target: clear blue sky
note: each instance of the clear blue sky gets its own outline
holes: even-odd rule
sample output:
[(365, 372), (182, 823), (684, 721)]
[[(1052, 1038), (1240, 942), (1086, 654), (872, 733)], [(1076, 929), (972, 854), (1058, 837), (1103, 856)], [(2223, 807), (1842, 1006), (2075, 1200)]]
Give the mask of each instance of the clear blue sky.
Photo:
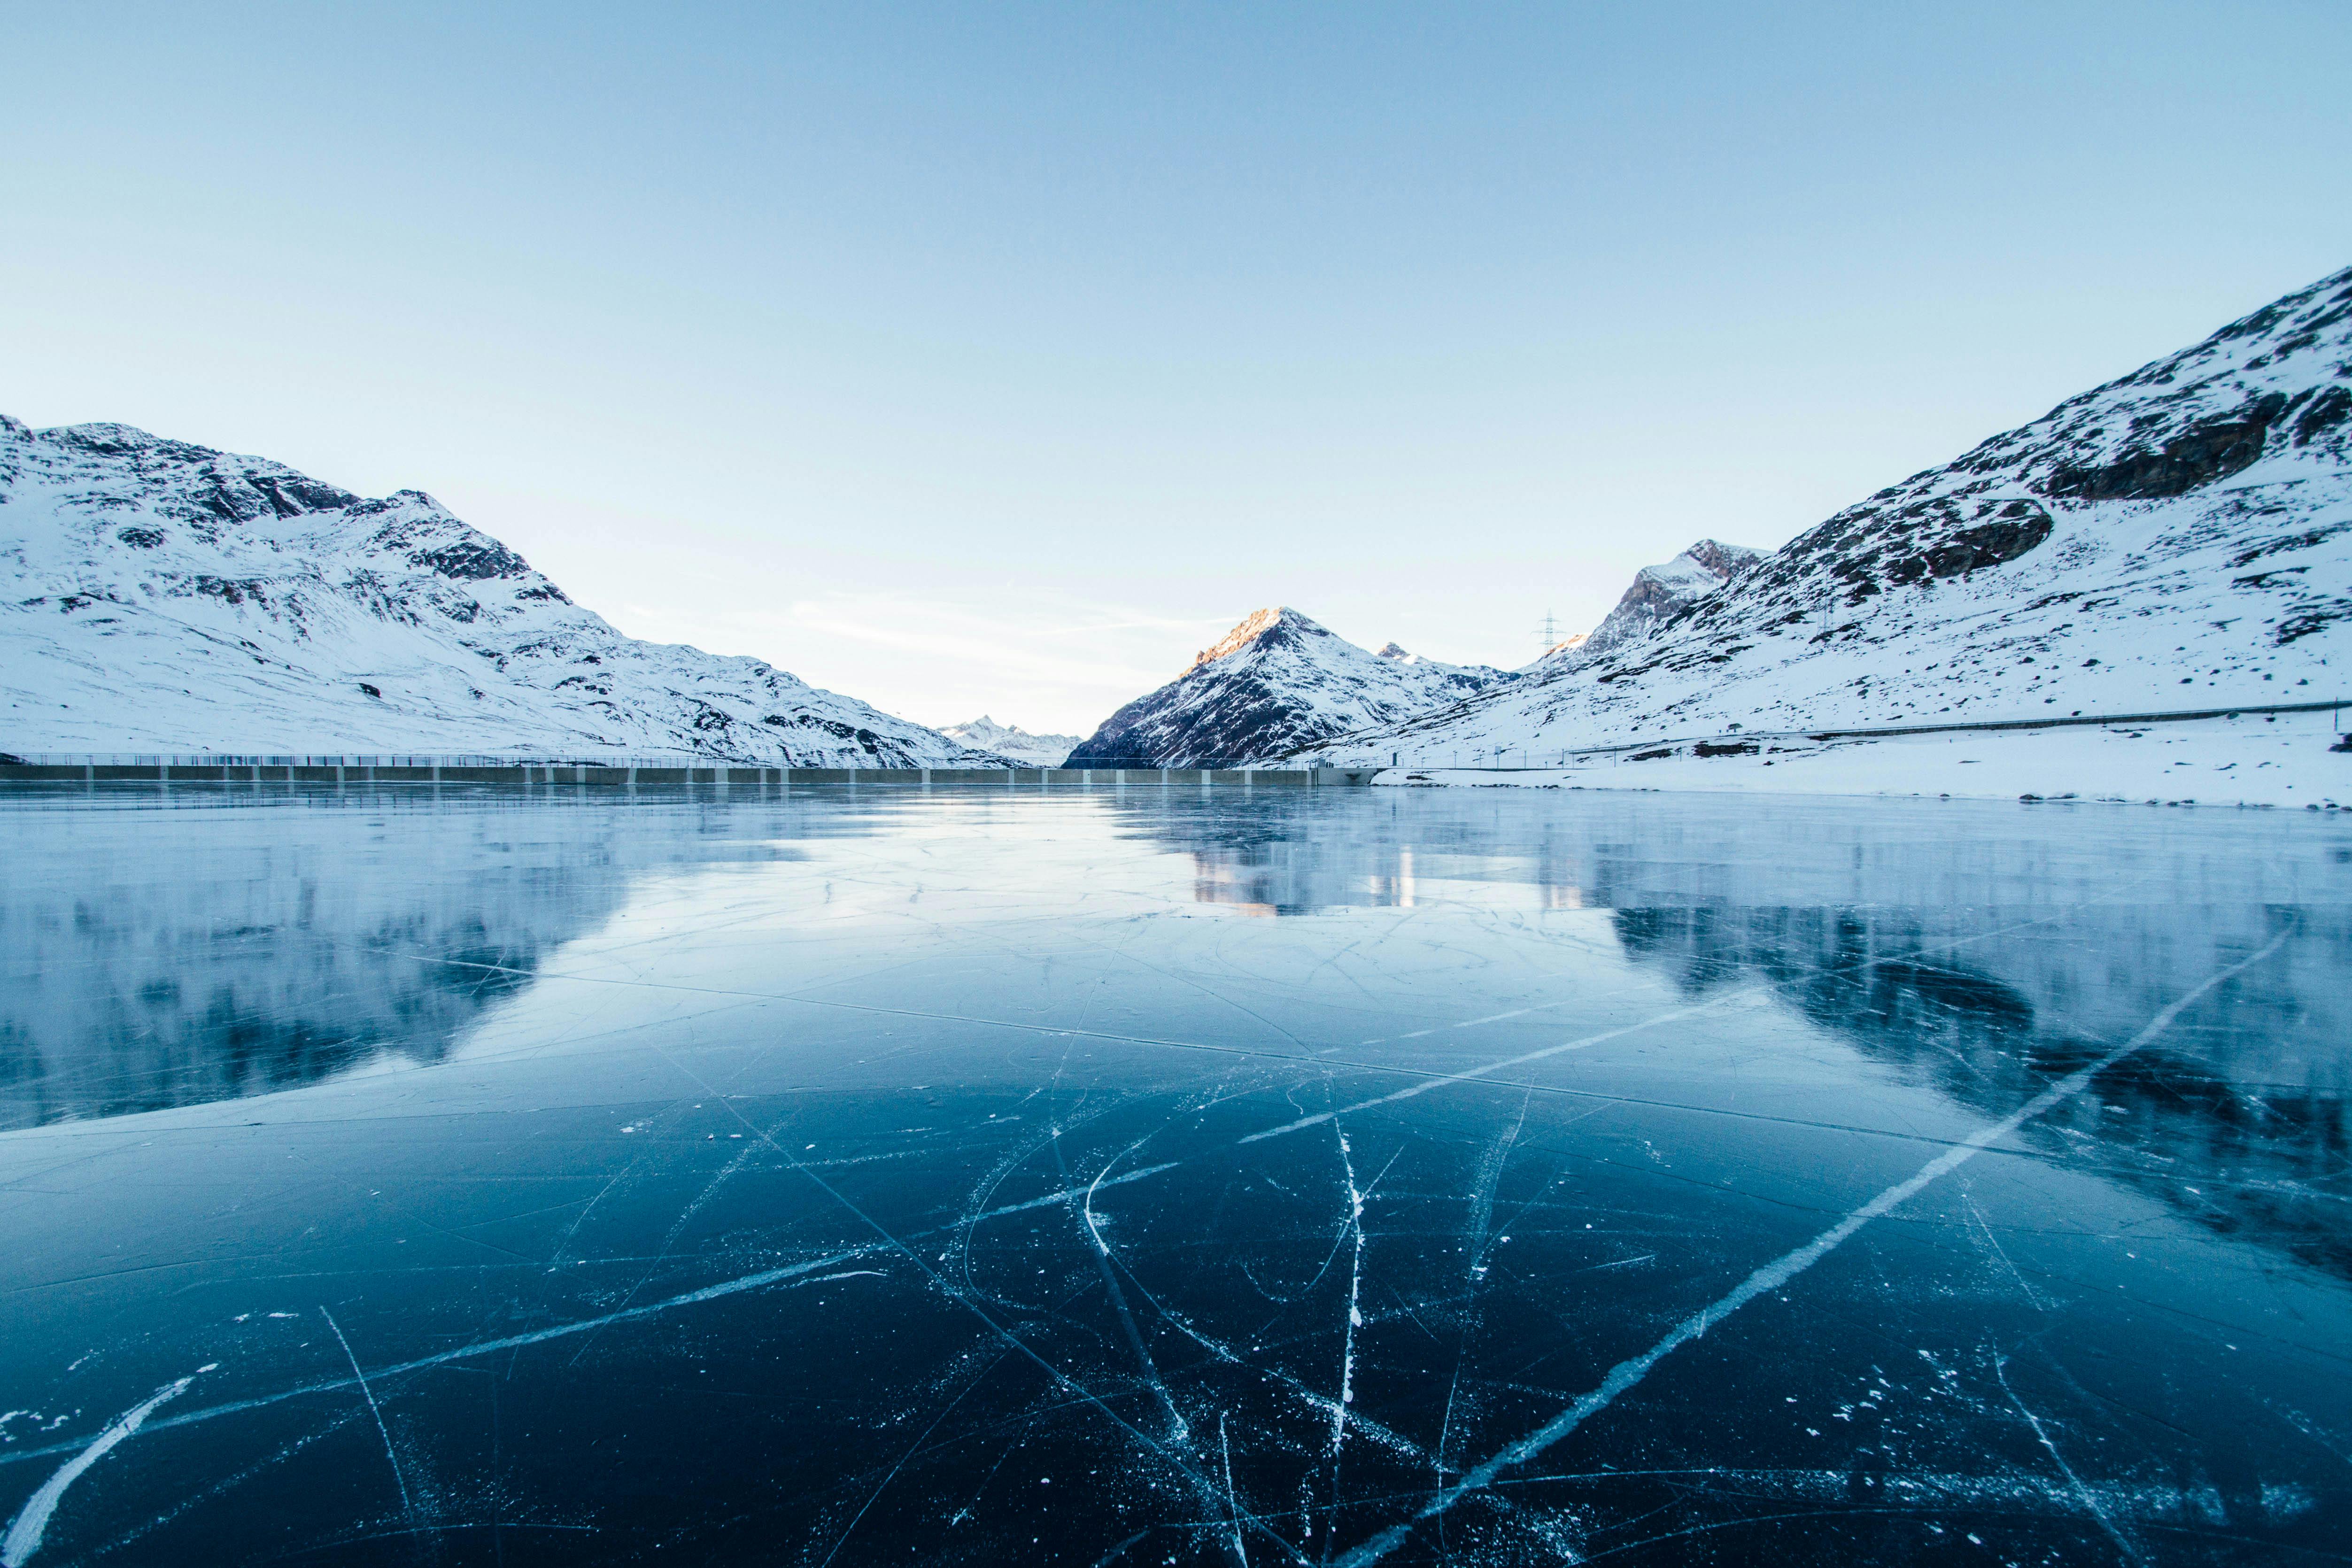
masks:
[(701, 6), (7, 5), (0, 53), (5, 237), (0, 245), (0, 408), (39, 424), (110, 419), (283, 461), (368, 494), (415, 485), (512, 545), (628, 632), (749, 653), (929, 723), (989, 712), (1032, 728), (1085, 729), (1258, 604), (1287, 601), (1357, 641), (1509, 665), (1532, 657), (1541, 614), (1589, 626), (1642, 566), (1704, 536), (1772, 547), (1847, 503), (2352, 260), (2352, 5), (2232, 5)]

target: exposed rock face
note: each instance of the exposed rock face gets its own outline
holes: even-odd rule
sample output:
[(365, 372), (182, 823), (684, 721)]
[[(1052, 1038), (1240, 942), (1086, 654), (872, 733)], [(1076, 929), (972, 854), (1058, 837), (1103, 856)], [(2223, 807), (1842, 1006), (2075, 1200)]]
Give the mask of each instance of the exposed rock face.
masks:
[(1363, 754), (1467, 755), (1636, 741), (1668, 734), (2062, 716), (2277, 703), (2337, 695), (2352, 650), (2344, 624), (2352, 615), (2352, 268), (2268, 305), (2198, 344), (2063, 403), (2043, 417), (1853, 505), (1696, 600), (1665, 611), (1651, 635), (1554, 656), (1461, 707), (1349, 743)]
[(0, 415), (0, 746), (12, 752), (493, 753), (582, 758), (627, 752), (680, 752), (765, 765), (899, 767), (999, 759), (749, 659), (631, 640), (584, 609), (500, 542), (467, 526), (419, 490), (367, 500), (264, 459), (236, 456), (110, 423), (35, 431)]
[(1057, 768), (1080, 742), (1078, 736), (1034, 735), (1015, 726), (1002, 726), (985, 715), (974, 720), (945, 727), (940, 733), (954, 740), (977, 749), (1003, 757), (1028, 767)]
[(1125, 706), (1069, 755), (1067, 766), (1243, 768), (1348, 732), (1395, 721), (1476, 693), (1507, 677), (1489, 667), (1452, 665), (1418, 657), (1391, 643), (1376, 654), (1347, 642), (1294, 610), (1280, 606), (1254, 612), (1195, 661), (1176, 681)]
[(1737, 574), (1764, 558), (1765, 551), (1703, 538), (1669, 562), (1643, 568), (1615, 607), (1591, 633), (1561, 645), (1578, 661), (1588, 661), (1645, 639)]

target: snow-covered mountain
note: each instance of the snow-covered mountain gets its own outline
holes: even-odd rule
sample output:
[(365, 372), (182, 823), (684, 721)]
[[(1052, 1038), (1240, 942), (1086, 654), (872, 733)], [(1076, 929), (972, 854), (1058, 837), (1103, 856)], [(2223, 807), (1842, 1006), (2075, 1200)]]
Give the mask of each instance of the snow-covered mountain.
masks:
[(751, 764), (878, 767), (1000, 763), (998, 758), (747, 658), (626, 638), (493, 538), (466, 525), (418, 490), (367, 500), (265, 459), (231, 455), (111, 423), (35, 431), (0, 415), (0, 748), (15, 752), (492, 753), (583, 758), (619, 752), (688, 752)]
[(1348, 732), (1387, 724), (1483, 690), (1507, 676), (1492, 667), (1451, 665), (1409, 653), (1392, 643), (1376, 654), (1346, 641), (1293, 610), (1278, 606), (1255, 612), (1195, 660), (1177, 680), (1125, 706), (1069, 755), (1068, 766), (1237, 767), (1263, 761)]
[(944, 727), (940, 733), (961, 744), (1035, 768), (1057, 768), (1081, 740), (1076, 736), (1034, 735), (1015, 726), (1000, 726), (984, 714), (975, 720)]
[(1847, 508), (1675, 612), (1649, 637), (1545, 660), (1518, 679), (1452, 706), (1323, 749), (1330, 758), (1474, 757), (1723, 733), (2198, 709), (2337, 696), (2352, 680), (2352, 268), (2268, 305), (2201, 342), (2063, 403), (2044, 416)]
[(1765, 551), (1703, 538), (1668, 562), (1643, 568), (1616, 605), (1591, 633), (1562, 645), (1561, 654), (1583, 662), (1648, 639), (1667, 622), (1717, 589), (1738, 572), (1764, 559)]

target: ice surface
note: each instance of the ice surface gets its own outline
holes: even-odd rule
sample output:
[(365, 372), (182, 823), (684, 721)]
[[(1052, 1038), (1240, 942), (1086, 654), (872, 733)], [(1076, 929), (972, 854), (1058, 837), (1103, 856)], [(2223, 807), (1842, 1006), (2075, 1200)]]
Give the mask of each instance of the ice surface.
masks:
[(2273, 1562), (2340, 1554), (2352, 1536), (2352, 1243), (2344, 1102), (2352, 1064), (2352, 824), (2321, 814), (1558, 792), (1043, 787), (594, 794), (565, 790), (14, 789), (0, 797), (0, 1112), (1, 1514), (46, 1506), (28, 1562), (1456, 1562), (1644, 1561)]

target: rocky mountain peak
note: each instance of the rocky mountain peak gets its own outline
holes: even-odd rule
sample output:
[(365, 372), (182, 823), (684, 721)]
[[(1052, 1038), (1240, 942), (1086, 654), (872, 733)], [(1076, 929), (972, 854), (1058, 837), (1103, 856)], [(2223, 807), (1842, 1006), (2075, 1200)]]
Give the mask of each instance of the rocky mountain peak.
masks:
[(1255, 647), (1286, 645), (1305, 638), (1331, 636), (1326, 629), (1287, 606), (1273, 606), (1253, 612), (1210, 648), (1199, 652), (1189, 669), (1223, 660)]
[(1748, 547), (1727, 544), (1712, 538), (1702, 538), (1682, 552), (1682, 557), (1696, 562), (1718, 579), (1727, 579), (1761, 559), (1768, 552)]
[(1233, 767), (1273, 760), (1304, 745), (1369, 725), (1391, 722), (1482, 690), (1505, 674), (1484, 666), (1456, 666), (1409, 654), (1394, 644), (1377, 655), (1349, 642), (1291, 608), (1277, 606), (1255, 612), (1212, 648), (1202, 651), (1175, 681), (1125, 706), (1069, 755), (1068, 766)]
[(1591, 632), (1559, 645), (1546, 656), (1580, 664), (1647, 639), (1737, 575), (1765, 558), (1765, 551), (1703, 538), (1666, 562), (1643, 568), (1608, 616)]

